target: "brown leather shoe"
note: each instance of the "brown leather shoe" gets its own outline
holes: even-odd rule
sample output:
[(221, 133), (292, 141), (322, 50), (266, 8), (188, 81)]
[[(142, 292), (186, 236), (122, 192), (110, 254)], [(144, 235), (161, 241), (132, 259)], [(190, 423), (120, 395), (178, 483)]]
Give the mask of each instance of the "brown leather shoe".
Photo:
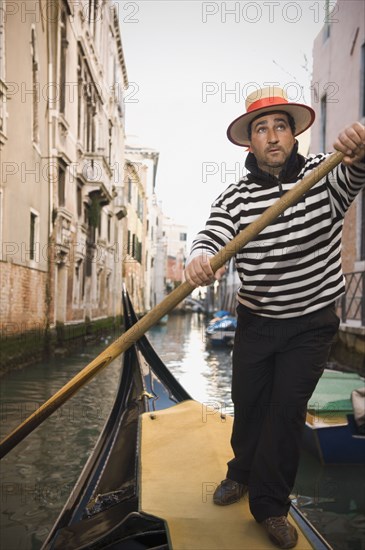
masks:
[(298, 535), (297, 531), (294, 526), (289, 523), (286, 516), (281, 516), (277, 517), (270, 517), (260, 523), (265, 529), (271, 541), (279, 547), (283, 549), (289, 549), (295, 547), (297, 543), (298, 539)]
[(242, 496), (246, 493), (248, 489), (246, 485), (237, 482), (227, 478), (221, 482), (215, 491), (213, 495), (213, 502), (218, 505), (228, 505), (236, 502), (240, 500)]

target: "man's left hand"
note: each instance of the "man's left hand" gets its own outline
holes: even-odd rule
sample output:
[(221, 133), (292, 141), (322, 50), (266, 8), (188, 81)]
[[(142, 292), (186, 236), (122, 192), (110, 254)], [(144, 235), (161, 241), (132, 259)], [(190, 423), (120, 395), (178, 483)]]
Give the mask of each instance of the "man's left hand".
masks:
[(343, 161), (344, 164), (349, 165), (364, 159), (365, 157), (365, 128), (360, 122), (357, 122), (345, 128), (339, 135), (333, 145), (335, 149), (341, 152), (345, 155)]

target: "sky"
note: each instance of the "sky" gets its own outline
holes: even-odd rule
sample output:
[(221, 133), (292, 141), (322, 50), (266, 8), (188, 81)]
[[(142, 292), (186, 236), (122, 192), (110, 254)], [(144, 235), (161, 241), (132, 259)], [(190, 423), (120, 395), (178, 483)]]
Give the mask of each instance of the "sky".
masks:
[(213, 2), (170, 0), (117, 1), (129, 86), (125, 91), (126, 133), (130, 142), (158, 150), (159, 154), (156, 193), (165, 214), (188, 227), (188, 245), (199, 230), (204, 227), (213, 200), (230, 184), (238, 180), (243, 171), (246, 154), (244, 148), (236, 146), (227, 139), (226, 130), (231, 121), (245, 112), (245, 99), (248, 94), (266, 85), (275, 85), (285, 88), (290, 100), (311, 104), (310, 92), (313, 41), (323, 26), (325, 19), (325, 2), (321, 0), (282, 1), (276, 0)]

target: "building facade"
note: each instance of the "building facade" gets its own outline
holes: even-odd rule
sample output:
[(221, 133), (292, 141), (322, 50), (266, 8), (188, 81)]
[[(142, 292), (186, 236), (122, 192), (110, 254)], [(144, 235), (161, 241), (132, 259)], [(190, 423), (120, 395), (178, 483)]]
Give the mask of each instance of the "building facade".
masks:
[(163, 224), (164, 216), (161, 203), (158, 201), (155, 193), (150, 197), (149, 206), (148, 231), (148, 236), (150, 248), (149, 263), (147, 266), (149, 273), (149, 307), (151, 308), (157, 305), (164, 299), (167, 294), (166, 282), (167, 270), (167, 239), (164, 233)]
[(109, 0), (96, 0), (73, 2), (67, 0), (28, 2), (3, 0), (1, 7), (0, 63), (1, 123), (0, 131), (1, 161), (1, 214), (0, 231), (2, 255), (1, 313), (3, 336), (9, 341), (18, 335), (32, 333), (30, 340), (37, 346), (35, 332), (41, 339), (54, 328), (70, 338), (85, 330), (85, 324), (116, 318), (121, 315), (121, 260), (124, 244), (122, 240), (124, 157), (124, 113), (123, 91), (128, 85), (120, 33), (117, 5)]
[[(365, 4), (356, 0), (338, 0), (332, 13), (328, 13), (327, 22), (315, 40), (313, 50), (312, 105), (316, 112), (316, 120), (312, 128), (310, 152), (332, 151), (332, 145), (340, 130), (357, 120), (365, 125)], [(365, 188), (349, 209), (344, 223), (342, 260), (345, 273), (365, 270)]]
[(1, 5), (1, 141), (1, 203), (1, 315), (5, 337), (21, 332), (42, 331), (47, 323), (48, 311), (47, 299), (48, 273), (51, 183), (42, 176), (49, 170), (48, 125), (48, 103), (43, 84), (47, 82), (48, 70), (47, 30), (39, 16), (22, 17), (19, 5), (12, 3), (12, 7), (19, 7), (19, 13), (12, 15), (8, 13), (9, 1)]
[[(327, 1), (327, 12), (326, 23), (315, 40), (313, 50), (312, 105), (316, 112), (316, 120), (312, 128), (311, 152), (326, 151), (333, 151), (333, 143), (342, 129), (356, 121), (365, 124), (365, 4), (356, 0), (337, 0), (335, 5)], [(340, 328), (339, 339), (350, 349), (360, 353), (362, 357), (365, 352), (365, 188), (358, 195), (346, 214), (343, 230), (342, 247), (342, 263), (346, 281), (346, 292), (338, 303), (338, 310), (342, 323)], [(352, 357), (343, 361), (357, 363)]]
[(170, 217), (164, 217), (163, 222), (163, 235), (166, 239), (167, 245), (167, 259), (166, 282), (166, 286), (168, 291), (172, 290), (180, 284), (184, 279), (184, 268), (187, 255), (187, 250), (186, 246), (187, 240), (187, 226), (175, 223)]
[(125, 190), (124, 201), (126, 206), (127, 212), (124, 224), (124, 235), (123, 240), (125, 244), (123, 251), (122, 264), (122, 276), (137, 313), (140, 314), (145, 313), (145, 297), (146, 245), (147, 208), (146, 191), (146, 167), (143, 163), (132, 161), (128, 157), (125, 166)]
[[(141, 251), (139, 255), (139, 261), (140, 267), (135, 266), (139, 273), (140, 289), (138, 293), (139, 304), (138, 308), (140, 313), (147, 311), (160, 302), (163, 297), (158, 289), (164, 285), (166, 263), (160, 253), (161, 249), (160, 240), (162, 213), (156, 197), (156, 187), (159, 152), (153, 149), (140, 145), (137, 141), (136, 137), (128, 136), (126, 146), (126, 153), (127, 161), (126, 165), (125, 202), (128, 206), (129, 218), (125, 221), (126, 228), (133, 232), (133, 220), (139, 217), (143, 230), (140, 238), (141, 246)], [(131, 266), (125, 265), (122, 273), (126, 273), (131, 270)], [(132, 289), (132, 281), (127, 286), (128, 290)], [(131, 261), (130, 255), (126, 260)], [(143, 208), (140, 207), (143, 199)], [(128, 235), (125, 240), (128, 244)]]

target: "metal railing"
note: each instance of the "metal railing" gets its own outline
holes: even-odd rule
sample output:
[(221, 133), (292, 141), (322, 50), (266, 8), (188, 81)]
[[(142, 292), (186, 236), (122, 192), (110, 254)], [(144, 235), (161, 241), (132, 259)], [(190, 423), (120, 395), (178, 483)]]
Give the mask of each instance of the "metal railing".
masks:
[(351, 321), (362, 325), (360, 326), (365, 326), (365, 271), (359, 271), (357, 272), (352, 272), (344, 274), (346, 281), (346, 287), (345, 294), (339, 299), (340, 315), (342, 323), (345, 323)]

